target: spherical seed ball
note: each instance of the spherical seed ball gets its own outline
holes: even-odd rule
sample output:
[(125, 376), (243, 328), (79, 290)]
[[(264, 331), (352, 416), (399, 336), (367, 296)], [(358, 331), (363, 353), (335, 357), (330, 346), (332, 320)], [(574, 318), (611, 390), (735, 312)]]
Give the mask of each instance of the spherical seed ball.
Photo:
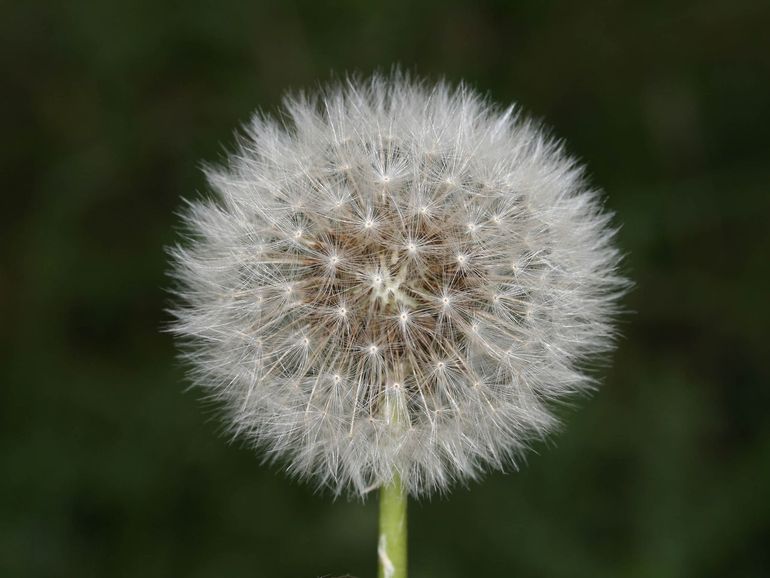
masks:
[(612, 345), (611, 319), (625, 281), (615, 273), (619, 258), (599, 194), (587, 186), (581, 168), (555, 142), (512, 108), (500, 110), (467, 88), (419, 82), (396, 74), (329, 86), (317, 94), (287, 99), (284, 122), (257, 115), (225, 167), (208, 171), (214, 198), (192, 203), (186, 213), (190, 241), (172, 250), (179, 297), (173, 331), (181, 338), (197, 384), (226, 409), (230, 429), (269, 456), (282, 459), (292, 473), (333, 489), (362, 495), (399, 475), (411, 495), (426, 494), (478, 476), (485, 469), (512, 465), (529, 443), (554, 428), (553, 404), (592, 386), (585, 362)]

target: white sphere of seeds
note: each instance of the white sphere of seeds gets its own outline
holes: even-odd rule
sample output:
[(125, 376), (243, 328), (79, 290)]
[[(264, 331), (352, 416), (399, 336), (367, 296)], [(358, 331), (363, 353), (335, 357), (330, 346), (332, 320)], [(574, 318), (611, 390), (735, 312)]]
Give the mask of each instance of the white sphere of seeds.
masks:
[(615, 273), (619, 258), (599, 195), (585, 184), (581, 168), (538, 128), (511, 109), (499, 110), (465, 87), (430, 85), (394, 75), (330, 86), (316, 95), (287, 99), (284, 123), (258, 115), (225, 167), (208, 171), (215, 198), (192, 203), (185, 215), (191, 239), (173, 250), (178, 299), (173, 330), (181, 338), (193, 370), (193, 380), (226, 409), (229, 428), (271, 458), (280, 458), (294, 474), (335, 490), (362, 495), (398, 476), (412, 496), (445, 489), (454, 481), (468, 481), (486, 469), (512, 465), (529, 443), (554, 428), (553, 403), (592, 386), (584, 365), (589, 356), (608, 350), (612, 340), (611, 319), (625, 282)]

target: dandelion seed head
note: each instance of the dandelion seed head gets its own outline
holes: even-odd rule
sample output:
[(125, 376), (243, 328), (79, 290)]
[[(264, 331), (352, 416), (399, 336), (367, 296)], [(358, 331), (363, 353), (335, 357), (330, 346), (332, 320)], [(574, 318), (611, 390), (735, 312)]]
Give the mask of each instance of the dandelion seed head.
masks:
[(552, 405), (594, 386), (585, 364), (611, 348), (617, 301), (625, 288), (609, 215), (602, 210), (600, 194), (588, 186), (581, 169), (559, 144), (514, 109), (500, 110), (466, 87), (424, 83), (396, 74), (332, 85), (316, 94), (286, 99), (286, 124), (258, 114), (247, 128), (239, 148), (225, 166), (207, 172), (214, 197), (191, 203), (185, 215), (191, 241), (172, 250), (178, 297), (173, 330), (183, 344), (195, 382), (225, 409), (231, 431), (287, 465), (291, 473), (341, 493), (361, 495), (398, 475), (411, 495), (426, 495), (478, 477), (486, 470), (514, 466), (529, 444), (550, 432), (556, 424)]

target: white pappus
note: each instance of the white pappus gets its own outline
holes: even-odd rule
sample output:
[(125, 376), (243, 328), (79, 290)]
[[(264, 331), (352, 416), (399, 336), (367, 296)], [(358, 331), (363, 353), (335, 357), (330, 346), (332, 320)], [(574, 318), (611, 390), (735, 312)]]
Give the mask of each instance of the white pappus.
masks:
[(229, 429), (271, 458), (281, 458), (291, 472), (335, 491), (361, 495), (390, 481), (397, 472), (407, 492), (418, 497), (476, 477), (486, 469), (512, 466), (529, 444), (554, 428), (553, 404), (594, 386), (585, 362), (613, 345), (612, 320), (627, 282), (617, 272), (619, 261), (609, 214), (602, 209), (600, 194), (587, 185), (582, 168), (551, 138), (512, 107), (502, 111), (465, 86), (434, 85), (395, 74), (332, 84), (314, 94), (286, 98), (283, 121), (256, 115), (225, 166), (207, 171), (213, 197), (190, 203), (184, 217), (190, 239), (171, 250), (177, 298), (173, 328), (191, 365), (194, 381), (226, 410)]

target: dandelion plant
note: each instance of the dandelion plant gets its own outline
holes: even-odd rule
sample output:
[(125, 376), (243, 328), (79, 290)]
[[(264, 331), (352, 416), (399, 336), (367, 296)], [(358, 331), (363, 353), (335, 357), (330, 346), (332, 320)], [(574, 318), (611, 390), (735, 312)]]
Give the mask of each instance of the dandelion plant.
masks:
[(476, 479), (486, 470), (513, 467), (529, 444), (555, 428), (553, 406), (595, 385), (586, 363), (612, 346), (612, 320), (625, 283), (617, 271), (619, 261), (610, 214), (603, 210), (601, 194), (587, 184), (583, 168), (552, 138), (514, 107), (500, 109), (468, 88), (419, 81), (398, 73), (361, 80), (354, 78), (287, 98), (280, 118), (255, 115), (224, 166), (208, 169), (211, 197), (189, 203), (184, 215), (189, 239), (172, 250), (178, 296), (173, 327), (191, 367), (194, 382), (223, 407), (230, 432), (286, 466), (290, 473), (336, 493), (362, 497), (379, 488), (381, 517), (378, 555), (381, 578), (406, 577), (406, 499), (448, 490), (452, 484)]

